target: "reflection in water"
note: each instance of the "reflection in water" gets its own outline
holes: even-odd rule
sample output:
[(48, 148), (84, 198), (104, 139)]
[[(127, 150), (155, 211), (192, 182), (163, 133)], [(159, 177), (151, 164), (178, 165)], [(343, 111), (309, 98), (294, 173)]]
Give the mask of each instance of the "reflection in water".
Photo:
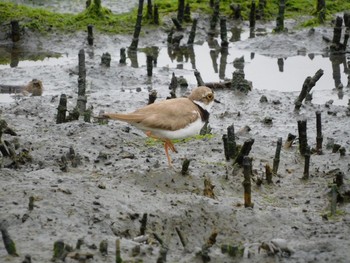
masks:
[(167, 49), (167, 51), (168, 55), (172, 62), (176, 61), (177, 63), (176, 68), (179, 69), (183, 69), (184, 62), (185, 63), (190, 63), (192, 67), (190, 68), (195, 69), (196, 69), (196, 64), (195, 55), (193, 47), (193, 45), (174, 47), (170, 44)]
[[(206, 42), (201, 45), (194, 45), (193, 49), (196, 61), (196, 67), (191, 66), (187, 63), (183, 62), (182, 68), (186, 70), (193, 70), (194, 68), (201, 73), (205, 82), (217, 82), (231, 79), (234, 68), (228, 66), (237, 58), (243, 57), (245, 67), (244, 72), (247, 79), (253, 82), (254, 89), (263, 89), (284, 91), (288, 92), (293, 91), (300, 91), (306, 77), (314, 75), (317, 70), (321, 68), (325, 73), (318, 83), (313, 91), (313, 103), (324, 103), (331, 98), (335, 100), (334, 104), (341, 105), (347, 104), (349, 93), (349, 89), (343, 89), (343, 96), (338, 97), (337, 90), (333, 91), (334, 87), (348, 80), (349, 68), (344, 58), (336, 59), (336, 64), (333, 66), (326, 54), (321, 55), (312, 53), (284, 58), (278, 58), (276, 68), (276, 58), (264, 56), (257, 53), (235, 48), (235, 44), (231, 42), (227, 50), (223, 50), (218, 44), (217, 39), (213, 38), (208, 38)], [(164, 49), (161, 48), (159, 58), (161, 62), (159, 66), (166, 65), (172, 69), (172, 62), (168, 60), (164, 53)], [(192, 83), (196, 83), (195, 78), (191, 76), (191, 72), (184, 76)], [(333, 77), (333, 72), (337, 72), (335, 80)], [(233, 38), (239, 39), (237, 35)], [(232, 40), (232, 35), (228, 37)]]
[(284, 70), (284, 62), (283, 58), (278, 58), (277, 61), (278, 67), (280, 72), (283, 72)]
[[(244, 69), (245, 78), (253, 83), (254, 89), (263, 89), (284, 91), (288, 92), (293, 91), (300, 91), (306, 77), (314, 75), (317, 70), (324, 69), (324, 75), (317, 83), (313, 91), (313, 103), (325, 103), (328, 99), (333, 99), (335, 104), (342, 105), (346, 104), (348, 99), (350, 90), (346, 89), (335, 89), (341, 84), (348, 80), (349, 72), (349, 68), (346, 62), (346, 57), (342, 56), (340, 57), (310, 53), (302, 50), (301, 55), (284, 58), (277, 58), (277, 66), (275, 58), (264, 56), (257, 53), (235, 48), (235, 43), (231, 41), (242, 39), (242, 34), (244, 39), (250, 36), (245, 32), (237, 27), (232, 29), (228, 37), (231, 42), (227, 49), (223, 49), (219, 44), (218, 37), (208, 37), (206, 43), (189, 46), (182, 46), (175, 48), (170, 45), (166, 48), (160, 46), (159, 53), (159, 60), (158, 67), (165, 67), (189, 70), (187, 73), (182, 73), (189, 83), (196, 84), (196, 79), (192, 75), (194, 70), (198, 70), (203, 77), (204, 82), (217, 82), (230, 80), (235, 69)], [(145, 66), (145, 57), (141, 58), (140, 64)], [(237, 64), (240, 60), (244, 61), (241, 65)], [(232, 32), (237, 34), (233, 36)], [(233, 64), (233, 67), (228, 65)]]
[(332, 70), (333, 74), (332, 74), (334, 82), (335, 89), (337, 90), (339, 99), (343, 99), (344, 95), (343, 86), (344, 88), (344, 86), (341, 81), (341, 69), (340, 65), (343, 65), (344, 71), (344, 73), (348, 74), (348, 79), (349, 77), (349, 70), (345, 54), (341, 54), (333, 55), (331, 54), (329, 58), (331, 62), (332, 66)]
[(231, 37), (229, 41), (232, 42), (237, 42), (241, 40), (241, 38), (242, 28), (234, 26), (234, 27), (231, 28)]
[(20, 53), (19, 49), (14, 46), (11, 50), (11, 59), (10, 66), (11, 68), (16, 67), (18, 66), (20, 58)]
[(225, 78), (226, 66), (227, 64), (228, 50), (227, 48), (222, 48), (221, 51), (220, 65), (219, 72), (219, 76), (220, 80), (224, 80)]
[[(184, 70), (180, 74), (192, 85), (196, 85), (197, 82), (193, 73), (196, 70), (201, 73), (204, 82), (224, 82), (232, 80), (232, 74), (237, 69), (244, 69), (245, 78), (253, 83), (254, 89), (265, 90), (276, 90), (284, 92), (300, 91), (306, 77), (314, 75), (317, 70), (324, 69), (324, 74), (313, 90), (313, 103), (323, 103), (331, 99), (335, 100), (334, 104), (346, 105), (349, 97), (350, 89), (344, 87), (350, 86), (350, 79), (349, 58), (343, 55), (316, 54), (312, 53), (284, 58), (277, 58), (277, 66), (275, 58), (261, 55), (251, 51), (238, 49), (235, 42), (249, 37), (251, 30), (245, 31), (238, 27), (230, 29), (228, 37), (230, 43), (228, 48), (223, 48), (219, 45), (218, 37), (208, 37), (205, 43), (189, 45), (175, 45), (169, 44), (165, 46), (140, 48), (138, 52), (131, 52), (126, 48), (128, 59), (126, 64), (135, 68), (146, 66), (146, 56), (152, 54), (154, 67), (174, 69)], [(45, 58), (61, 55), (40, 50), (28, 52), (28, 48), (8, 47), (0, 47), (0, 54), (1, 62), (0, 69), (11, 66), (31, 67), (35, 65), (66, 64), (67, 61), (75, 60), (77, 56), (61, 57), (54, 61)], [(93, 48), (87, 49), (90, 59), (96, 59), (97, 55)], [(119, 51), (109, 51), (114, 59), (120, 57)], [(39, 62), (40, 58), (44, 60)]]
[(131, 63), (131, 67), (136, 68), (138, 68), (139, 67), (137, 53), (138, 52), (128, 49), (127, 53)]
[(17, 67), (19, 66), (21, 61), (42, 61), (47, 58), (57, 58), (61, 57), (61, 54), (49, 51), (40, 50), (40, 49), (36, 50), (32, 50), (32, 48), (30, 47), (22, 47), (16, 44), (12, 44), (10, 45), (6, 45), (4, 46), (0, 45), (0, 64), (5, 65), (10, 65), (10, 67)]

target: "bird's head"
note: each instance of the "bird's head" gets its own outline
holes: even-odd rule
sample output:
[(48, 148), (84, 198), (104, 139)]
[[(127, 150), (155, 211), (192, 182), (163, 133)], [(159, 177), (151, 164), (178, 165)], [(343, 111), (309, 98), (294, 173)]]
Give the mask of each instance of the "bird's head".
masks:
[(193, 102), (209, 112), (214, 102), (214, 92), (209, 88), (205, 86), (200, 86), (196, 88), (192, 90), (192, 91), (188, 98), (192, 100)]

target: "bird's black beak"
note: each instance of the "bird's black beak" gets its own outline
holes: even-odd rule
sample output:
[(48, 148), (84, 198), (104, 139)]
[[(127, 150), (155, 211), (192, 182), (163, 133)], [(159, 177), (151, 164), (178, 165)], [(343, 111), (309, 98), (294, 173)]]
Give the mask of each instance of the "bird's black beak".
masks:
[(221, 103), (219, 100), (215, 99), (214, 98), (214, 102), (219, 103)]

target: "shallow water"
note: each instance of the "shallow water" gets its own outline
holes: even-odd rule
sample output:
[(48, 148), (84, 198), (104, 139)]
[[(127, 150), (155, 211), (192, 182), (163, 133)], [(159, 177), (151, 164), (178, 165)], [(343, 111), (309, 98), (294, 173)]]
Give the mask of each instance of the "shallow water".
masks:
[[(208, 42), (193, 45), (193, 52), (194, 56), (182, 55), (174, 57), (165, 44), (158, 46), (159, 50), (156, 67), (153, 71), (164, 69), (171, 71), (180, 70), (184, 78), (192, 85), (197, 84), (194, 74), (195, 68), (201, 73), (202, 79), (206, 82), (217, 82), (227, 80), (232, 78), (232, 73), (236, 70), (232, 62), (237, 58), (244, 57), (244, 66), (245, 78), (253, 83), (253, 88), (260, 90), (274, 90), (284, 92), (300, 91), (304, 81), (308, 76), (314, 76), (317, 70), (322, 69), (325, 73), (312, 89), (313, 97), (313, 103), (322, 104), (332, 99), (335, 105), (347, 105), (349, 100), (349, 88), (347, 88), (349, 71), (345, 57), (341, 57), (337, 59), (332, 58), (335, 62), (332, 64), (331, 58), (324, 54), (305, 54), (282, 58), (278, 58), (267, 56), (252, 52), (248, 50), (243, 50), (236, 47), (235, 42), (231, 42), (226, 56), (221, 54), (219, 45), (213, 46), (209, 46)], [(77, 63), (77, 58), (76, 51), (70, 51), (58, 58), (49, 57), (36, 61), (32, 61), (25, 58), (17, 63), (18, 68), (27, 72), (33, 70), (33, 74), (27, 75), (35, 75), (36, 67), (72, 65)], [(138, 51), (136, 63), (127, 58), (127, 65), (131, 67), (146, 68), (146, 54)], [(119, 50), (115, 49), (113, 50), (108, 50), (112, 58), (112, 63), (117, 63), (119, 60)], [(0, 102), (11, 101), (9, 95), (0, 95)], [(13, 67), (13, 65), (8, 64), (6, 65), (0, 65), (0, 70)], [(102, 54), (95, 53), (94, 61)], [(344, 85), (343, 89), (337, 89), (340, 84)], [(248, 37), (244, 33), (241, 38)], [(142, 69), (143, 74), (147, 69)], [(28, 53), (33, 52), (33, 50), (28, 51)], [(15, 84), (13, 83), (3, 83), (6, 84)]]
[[(274, 90), (284, 92), (300, 91), (307, 76), (314, 76), (317, 70), (322, 69), (325, 73), (312, 89), (313, 97), (313, 103), (322, 104), (333, 99), (335, 105), (347, 105), (350, 97), (350, 87), (347, 88), (350, 71), (347, 64), (349, 59), (344, 56), (339, 58), (331, 58), (326, 53), (322, 53), (319, 45), (314, 53), (303, 52), (299, 54), (293, 53), (283, 56), (271, 56), (262, 54), (269, 54), (285, 44), (302, 47), (304, 35), (286, 40), (286, 36), (282, 36), (274, 41), (278, 45), (268, 44), (269, 40), (263, 40), (258, 36), (253, 35), (248, 29), (242, 26), (231, 28), (228, 33), (229, 47), (226, 54), (221, 52), (219, 38), (195, 44), (192, 49), (184, 47), (180, 49), (186, 53), (179, 55), (174, 54), (174, 50), (170, 50), (165, 43), (158, 46), (159, 50), (155, 72), (164, 68), (170, 71), (181, 70), (181, 73), (191, 85), (195, 85), (197, 82), (193, 73), (196, 68), (205, 82), (216, 82), (231, 79), (234, 71), (233, 61), (238, 58), (244, 57), (244, 68), (245, 78), (253, 83), (253, 88), (260, 90)], [(23, 47), (19, 56), (18, 52), (12, 52), (7, 45), (4, 53), (2, 53), (0, 43), (0, 55), (11, 56), (11, 64), (5, 65), (0, 65), (0, 70), (12, 67), (17, 67), (24, 71), (36, 71), (35, 67), (58, 66), (69, 64), (77, 64), (77, 51), (69, 49), (64, 50), (65, 54), (58, 58), (53, 58), (51, 51), (35, 50)], [(59, 12), (79, 12), (84, 9), (85, 0), (77, 0), (73, 1), (63, 0), (46, 1), (12, 0), (12, 2), (34, 6), (41, 6)], [(103, 5), (118, 13), (130, 10), (137, 5), (138, 0), (120, 0), (116, 1), (106, 0)], [(136, 61), (127, 59), (127, 66), (142, 68), (146, 68), (146, 53), (138, 52)], [(113, 50), (107, 50), (111, 55), (113, 63), (118, 63), (120, 57), (119, 50), (113, 46)], [(254, 43), (242, 48), (239, 44), (246, 40), (257, 39)], [(10, 96), (0, 94), (0, 102), (11, 101)], [(101, 56), (101, 50), (95, 50), (94, 55), (95, 60)], [(32, 57), (32, 53), (40, 54), (41, 58), (35, 61)], [(258, 52), (252, 52), (254, 46), (263, 46)], [(264, 29), (262, 34), (270, 34), (272, 29)], [(22, 84), (10, 79), (8, 84)], [(186, 34), (181, 44), (187, 41)], [(344, 89), (337, 89), (341, 83)], [(47, 57), (42, 59), (44, 53), (47, 52)], [(319, 43), (320, 39), (312, 41)], [(146, 47), (139, 45), (140, 49)], [(111, 49), (107, 44), (107, 49)]]

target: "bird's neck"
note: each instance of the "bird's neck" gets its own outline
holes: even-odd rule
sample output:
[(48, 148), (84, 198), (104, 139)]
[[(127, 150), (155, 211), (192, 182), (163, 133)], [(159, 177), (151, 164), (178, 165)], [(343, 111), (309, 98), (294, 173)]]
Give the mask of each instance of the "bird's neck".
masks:
[(202, 106), (203, 103), (200, 103), (196, 101), (193, 101), (194, 104), (198, 107), (201, 118), (201, 119), (203, 122), (207, 122), (209, 119), (210, 114), (209, 111)]

